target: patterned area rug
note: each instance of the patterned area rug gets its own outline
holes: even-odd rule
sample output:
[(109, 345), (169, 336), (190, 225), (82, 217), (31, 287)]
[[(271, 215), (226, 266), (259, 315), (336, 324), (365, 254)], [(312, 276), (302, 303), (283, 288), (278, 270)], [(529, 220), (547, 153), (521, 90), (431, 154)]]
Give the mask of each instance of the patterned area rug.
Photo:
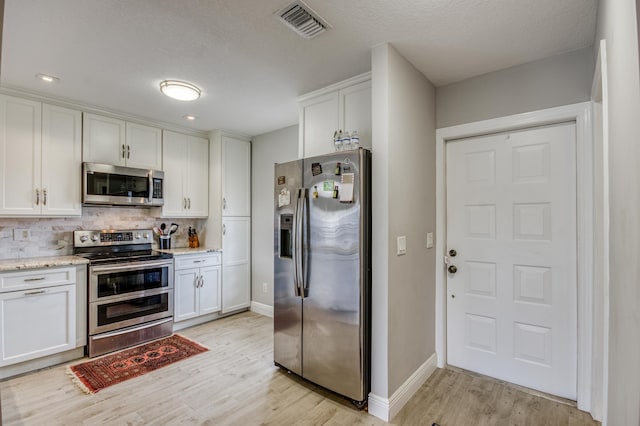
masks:
[(208, 351), (208, 349), (193, 341), (179, 335), (172, 336), (107, 355), (79, 364), (68, 367), (68, 373), (80, 388), (87, 393), (95, 393), (107, 387), (139, 376), (195, 355)]

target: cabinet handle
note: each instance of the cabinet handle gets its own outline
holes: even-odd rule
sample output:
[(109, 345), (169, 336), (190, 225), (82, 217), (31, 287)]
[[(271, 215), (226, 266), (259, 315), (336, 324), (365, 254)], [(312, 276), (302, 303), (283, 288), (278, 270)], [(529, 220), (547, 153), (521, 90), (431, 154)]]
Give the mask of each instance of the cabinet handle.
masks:
[(32, 295), (42, 294), (46, 292), (46, 290), (36, 290), (38, 291), (34, 291), (26, 292), (24, 294), (25, 296)]
[(36, 205), (39, 205), (40, 201), (40, 193), (39, 189), (37, 189), (35, 190), (36, 194)]
[(188, 202), (188, 209), (192, 208), (191, 207), (191, 203), (190, 198), (191, 197), (187, 198)]
[(125, 149), (125, 144), (122, 144), (122, 156), (123, 160), (125, 158), (126, 148)]
[(200, 276), (200, 287), (201, 289), (204, 285), (204, 278), (201, 274)]
[(186, 198), (187, 197), (183, 198), (183, 209), (185, 209), (186, 211), (187, 205)]
[(194, 260), (193, 263), (199, 263), (204, 262), (204, 260)]
[(22, 281), (26, 282), (30, 282), (39, 281), (45, 280), (45, 277), (40, 277), (36, 278), (27, 278)]
[(47, 190), (45, 189), (43, 189), (43, 205), (45, 205), (46, 207), (47, 201)]
[(130, 145), (127, 145), (127, 159), (131, 158), (130, 157)]
[(227, 209), (226, 208), (226, 197), (223, 197), (223, 210)]
[(223, 224), (222, 233), (224, 235), (226, 235), (226, 225)]

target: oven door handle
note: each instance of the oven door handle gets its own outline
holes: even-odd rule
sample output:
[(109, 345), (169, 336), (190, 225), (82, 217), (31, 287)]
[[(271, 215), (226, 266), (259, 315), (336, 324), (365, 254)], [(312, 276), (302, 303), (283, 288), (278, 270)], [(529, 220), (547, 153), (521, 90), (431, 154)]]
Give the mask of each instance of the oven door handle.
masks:
[(133, 270), (140, 270), (141, 268), (158, 267), (172, 266), (172, 261), (166, 261), (162, 262), (132, 262), (125, 265), (117, 266), (112, 265), (96, 266), (90, 266), (90, 273), (97, 272), (101, 273), (114, 271)]
[(97, 340), (107, 338), (129, 333), (135, 331), (143, 330), (147, 328), (153, 327), (167, 322), (173, 321), (173, 316), (164, 320), (158, 321), (154, 321), (150, 324), (146, 323), (140, 326), (132, 328), (128, 327), (125, 329), (119, 330), (112, 332), (107, 333), (103, 333), (99, 335), (91, 336), (93, 340)]

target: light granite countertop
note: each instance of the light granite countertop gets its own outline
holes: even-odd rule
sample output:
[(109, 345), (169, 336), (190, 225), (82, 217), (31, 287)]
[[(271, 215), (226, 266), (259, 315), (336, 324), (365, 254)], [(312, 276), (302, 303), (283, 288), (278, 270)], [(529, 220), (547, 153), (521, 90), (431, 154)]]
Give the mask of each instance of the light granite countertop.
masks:
[(88, 260), (82, 257), (70, 255), (62, 256), (38, 257), (30, 258), (8, 259), (0, 260), (0, 272), (7, 271), (44, 268), (88, 264)]
[(175, 256), (194, 254), (205, 253), (209, 253), (216, 252), (221, 253), (223, 249), (215, 248), (209, 248), (203, 247), (195, 248), (191, 248), (185, 247), (187, 248), (160, 249), (158, 249), (159, 252), (171, 254)]

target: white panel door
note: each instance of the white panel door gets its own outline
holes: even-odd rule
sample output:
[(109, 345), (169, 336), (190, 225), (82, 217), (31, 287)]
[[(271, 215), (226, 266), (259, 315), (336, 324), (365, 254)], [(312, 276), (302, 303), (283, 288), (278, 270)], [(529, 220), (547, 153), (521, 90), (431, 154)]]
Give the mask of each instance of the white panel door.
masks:
[(186, 190), (187, 167), (186, 160), (188, 154), (188, 150), (187, 136), (182, 134), (168, 131), (163, 131), (163, 160), (164, 172), (163, 191), (164, 203), (162, 207), (162, 217), (187, 217), (185, 189)]
[(76, 284), (22, 291), (9, 292), (0, 294), (0, 367), (68, 350), (73, 349), (76, 343)]
[(221, 309), (221, 267), (219, 266), (201, 267), (199, 272), (201, 277), (201, 286), (199, 289), (199, 314), (202, 315), (220, 311)]
[(357, 130), (360, 138), (360, 147), (371, 149), (372, 105), (372, 101), (371, 80), (340, 90), (340, 127), (351, 134), (355, 130)]
[(81, 123), (82, 115), (80, 111), (44, 104), (42, 110), (42, 214), (46, 216), (81, 216), (81, 181), (80, 176), (82, 164), (82, 144)]
[(300, 136), (299, 157), (303, 158), (326, 154), (334, 152), (333, 136), (335, 131), (339, 129), (339, 105), (340, 101), (338, 91), (311, 99), (300, 104), (299, 116), (300, 130)]
[(207, 217), (209, 204), (208, 192), (209, 174), (208, 175), (209, 144), (207, 139), (188, 136), (188, 147), (189, 151), (188, 162), (186, 166), (187, 182), (187, 186), (185, 190), (187, 198), (188, 217)]
[(126, 124), (126, 163), (128, 167), (132, 167), (157, 170), (162, 170), (162, 129), (128, 122)]
[(40, 215), (42, 196), (40, 185), (41, 181), (41, 113), (42, 107), (41, 103), (3, 95), (0, 98), (0, 215)]
[(222, 179), (222, 193), (223, 197), (222, 210), (222, 216), (251, 216), (250, 203), (251, 157), (251, 146), (249, 142), (225, 136), (222, 136), (222, 143), (223, 170)]
[(198, 299), (197, 278), (199, 270), (197, 267), (192, 269), (182, 270), (175, 271), (174, 290), (174, 321), (176, 322), (199, 316), (198, 307)]
[(250, 306), (250, 217), (225, 217), (223, 220), (223, 232), (222, 243), (223, 247), (222, 306), (222, 312), (226, 312)]
[(447, 212), (447, 253), (449, 260), (447, 279), (447, 354), (449, 364), (571, 399), (576, 399), (577, 377), (576, 148), (575, 124), (564, 124), (448, 142), (446, 146)]
[(123, 166), (126, 166), (126, 144), (125, 140), (126, 134), (125, 125), (125, 121), (88, 113), (84, 113), (83, 118), (83, 161), (100, 163)]

